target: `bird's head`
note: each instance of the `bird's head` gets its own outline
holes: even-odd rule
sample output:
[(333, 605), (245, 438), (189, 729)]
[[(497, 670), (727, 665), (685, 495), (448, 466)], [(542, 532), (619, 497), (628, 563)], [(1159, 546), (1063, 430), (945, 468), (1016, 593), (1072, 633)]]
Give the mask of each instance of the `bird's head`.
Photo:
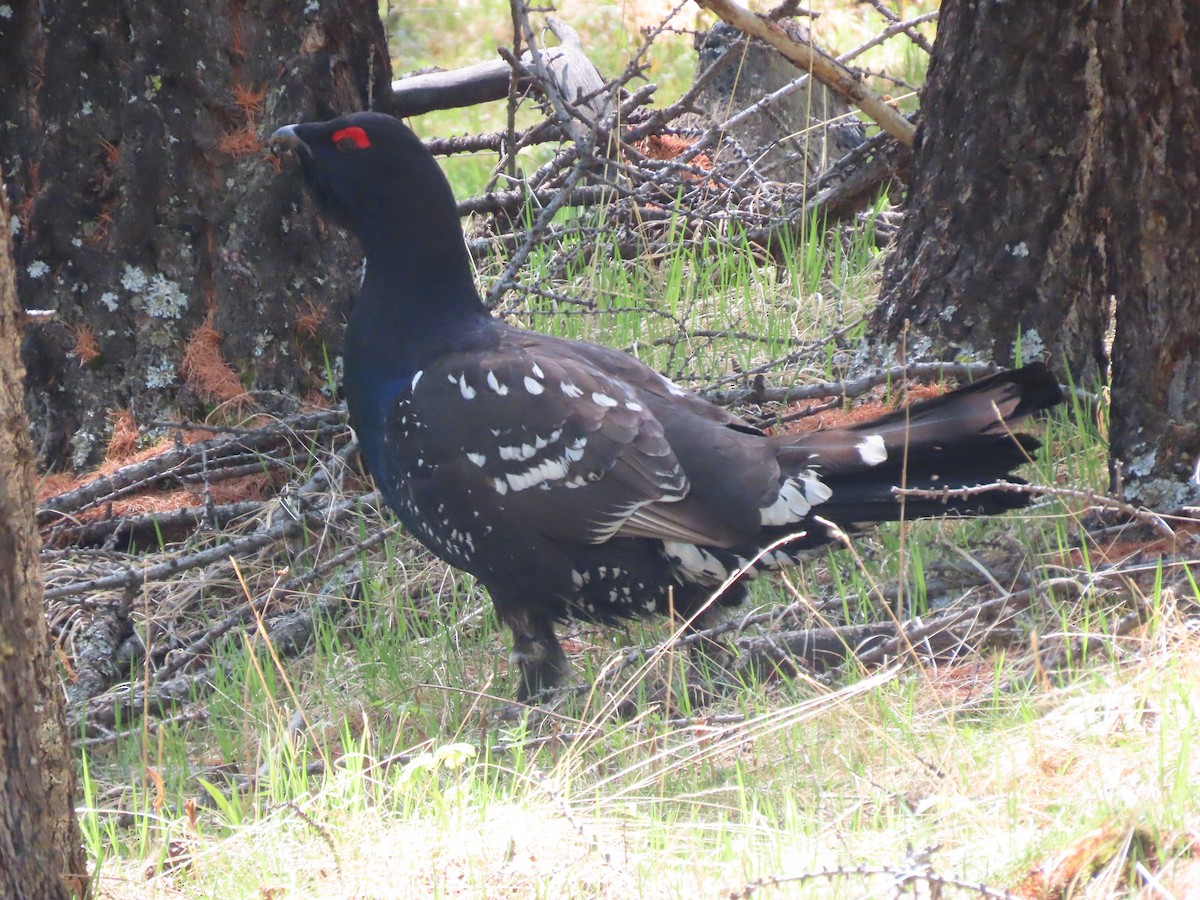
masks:
[(366, 246), (374, 235), (388, 230), (388, 224), (402, 218), (432, 226), (451, 215), (447, 223), (458, 232), (453, 195), (440, 168), (417, 136), (399, 120), (381, 113), (359, 112), (328, 121), (287, 125), (275, 131), (270, 142), (275, 149), (292, 149), (300, 163), (302, 173), (320, 206), (342, 225), (357, 234)]

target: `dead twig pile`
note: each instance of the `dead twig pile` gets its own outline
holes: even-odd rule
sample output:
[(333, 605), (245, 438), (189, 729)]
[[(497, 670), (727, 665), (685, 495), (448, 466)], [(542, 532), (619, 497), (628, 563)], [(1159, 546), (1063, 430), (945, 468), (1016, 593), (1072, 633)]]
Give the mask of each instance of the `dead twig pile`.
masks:
[[(476, 216), (475, 235), (467, 244), (479, 261), (499, 254), (510, 261), (487, 297), (493, 306), (509, 291), (525, 292), (518, 273), (534, 246), (556, 251), (549, 270), (563, 274), (583, 255), (604, 254), (623, 259), (654, 258), (672, 246), (716, 240), (749, 249), (763, 259), (776, 258), (814, 222), (830, 224), (862, 215), (886, 183), (907, 169), (912, 125), (866, 87), (860, 74), (846, 66), (877, 42), (868, 42), (833, 61), (811, 45), (802, 27), (781, 25), (744, 11), (728, 16), (730, 4), (711, 4), (713, 10), (737, 23), (758, 22), (775, 51), (753, 43), (752, 52), (774, 55), (777, 50), (798, 66), (808, 66), (808, 59), (829, 60), (809, 73), (801, 67), (767, 95), (731, 93), (738, 69), (748, 65), (746, 43), (739, 33), (707, 66), (704, 60), (691, 87), (677, 101), (659, 109), (650, 108), (656, 85), (633, 86), (643, 75), (656, 39), (672, 30), (681, 4), (654, 28), (646, 29), (644, 42), (621, 74), (606, 81), (588, 60), (577, 34), (558, 18), (546, 17), (561, 45), (542, 48), (527, 5), (514, 2), (514, 47), (500, 53), (512, 68), (509, 131), (427, 142), (435, 156), (491, 149), (500, 154), (489, 190), (460, 202), (460, 214)], [(455, 102), (441, 97), (448, 91), (472, 103), (481, 94), (460, 88), (470, 72), (486, 83), (483, 97), (500, 96), (491, 63), (455, 73), (422, 74), (395, 82), (396, 102), (402, 112), (421, 111)], [(536, 90), (549, 116), (544, 122), (519, 132), (514, 128), (515, 108), (525, 90)], [(523, 148), (559, 140), (561, 149), (534, 171), (520, 176), (514, 162)], [(868, 142), (849, 102), (871, 109), (899, 138), (885, 134)], [(743, 125), (758, 120), (776, 123), (775, 136), (746, 146)], [(886, 23), (879, 41), (898, 35), (912, 35), (919, 20)], [(808, 109), (799, 125), (783, 116), (787, 103)], [(720, 115), (712, 115), (710, 93), (716, 90), (723, 99)], [(727, 77), (731, 86), (714, 87)], [(573, 216), (557, 215), (567, 207)]]

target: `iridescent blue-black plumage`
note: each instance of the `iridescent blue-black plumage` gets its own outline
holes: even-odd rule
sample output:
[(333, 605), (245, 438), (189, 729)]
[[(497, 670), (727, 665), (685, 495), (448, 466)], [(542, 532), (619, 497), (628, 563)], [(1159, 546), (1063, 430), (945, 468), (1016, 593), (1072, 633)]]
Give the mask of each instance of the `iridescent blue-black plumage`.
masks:
[[(513, 328), (491, 316), (477, 294), (451, 191), (436, 162), (406, 125), (385, 115), (360, 113), (329, 122), (286, 126), (274, 138), (296, 149), (305, 178), (323, 207), (360, 238), (366, 257), (365, 279), (349, 323), (344, 353), (344, 393), (369, 468), (389, 505), (412, 533), (440, 558), (475, 575), (488, 590), (501, 620), (513, 630), (521, 697), (558, 682), (567, 668), (552, 623), (570, 616), (605, 622), (673, 609), (686, 615), (700, 608), (720, 584), (742, 567), (747, 578), (792, 563), (801, 550), (830, 540), (824, 520), (840, 527), (942, 513), (987, 514), (1025, 505), (1024, 496), (998, 490), (963, 500), (907, 500), (903, 508), (891, 489), (899, 485), (956, 488), (1008, 477), (1038, 445), (1033, 437), (1011, 434), (1020, 419), (1061, 401), (1058, 383), (1040, 364), (999, 375), (868, 423), (796, 436), (768, 436), (616, 350)], [(764, 547), (790, 534), (790, 543), (752, 562)], [(745, 591), (739, 581), (720, 600), (738, 603)]]

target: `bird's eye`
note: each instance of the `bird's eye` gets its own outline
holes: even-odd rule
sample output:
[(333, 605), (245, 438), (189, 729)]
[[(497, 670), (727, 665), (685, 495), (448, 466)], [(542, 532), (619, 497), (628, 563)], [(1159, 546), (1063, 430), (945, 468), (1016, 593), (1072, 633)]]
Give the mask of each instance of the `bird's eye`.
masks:
[(361, 127), (353, 126), (338, 130), (332, 136), (332, 141), (339, 151), (348, 153), (359, 149), (363, 149), (370, 146), (370, 141), (365, 131)]

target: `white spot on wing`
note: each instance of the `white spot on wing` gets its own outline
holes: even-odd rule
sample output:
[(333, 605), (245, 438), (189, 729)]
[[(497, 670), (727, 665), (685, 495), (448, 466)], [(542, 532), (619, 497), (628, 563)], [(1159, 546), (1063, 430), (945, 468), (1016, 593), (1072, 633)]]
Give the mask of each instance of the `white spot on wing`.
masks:
[(669, 393), (675, 396), (680, 397), (688, 396), (688, 392), (664, 377), (660, 376), (662, 383), (667, 389)]
[(560, 389), (564, 395), (573, 398), (578, 398), (583, 396), (584, 391), (570, 381), (560, 382)]
[(876, 434), (867, 436), (856, 446), (863, 463), (869, 466), (874, 466), (886, 461), (888, 455), (884, 441), (881, 435)]
[(568, 471), (567, 464), (561, 460), (546, 460), (521, 473), (510, 473), (506, 475), (508, 485), (515, 491), (523, 490), (540, 485), (548, 481), (565, 478)]
[(560, 437), (562, 433), (562, 429), (556, 429), (546, 439), (539, 436), (535, 437), (535, 448), (539, 450), (557, 441)]
[(423, 375), (423, 370), (419, 370), (413, 375), (410, 387), (410, 391), (415, 391), (418, 383)]
[(467, 400), (473, 399), (477, 394), (475, 388), (468, 384), (465, 377), (465, 373), (462, 373), (457, 381), (462, 397)]
[(486, 456), (480, 453), (468, 452), (467, 455), (468, 460), (477, 466), (481, 467), (485, 465), (486, 461)]
[(531, 369), (535, 377), (541, 379), (545, 377), (543, 370), (535, 363), (531, 364)]
[(500, 446), (498, 449), (500, 459), (507, 461), (520, 461), (526, 458), (521, 452), (521, 448), (517, 446)]
[(593, 401), (598, 405), (602, 407), (606, 407), (610, 408), (618, 405), (618, 401), (615, 399), (601, 392), (593, 392), (591, 396)]
[(531, 376), (524, 376), (524, 385), (526, 390), (532, 395), (540, 395), (544, 390), (544, 386)]
[(501, 396), (507, 395), (509, 391), (508, 386), (500, 383), (493, 371), (489, 370), (486, 377), (487, 384), (495, 393)]

